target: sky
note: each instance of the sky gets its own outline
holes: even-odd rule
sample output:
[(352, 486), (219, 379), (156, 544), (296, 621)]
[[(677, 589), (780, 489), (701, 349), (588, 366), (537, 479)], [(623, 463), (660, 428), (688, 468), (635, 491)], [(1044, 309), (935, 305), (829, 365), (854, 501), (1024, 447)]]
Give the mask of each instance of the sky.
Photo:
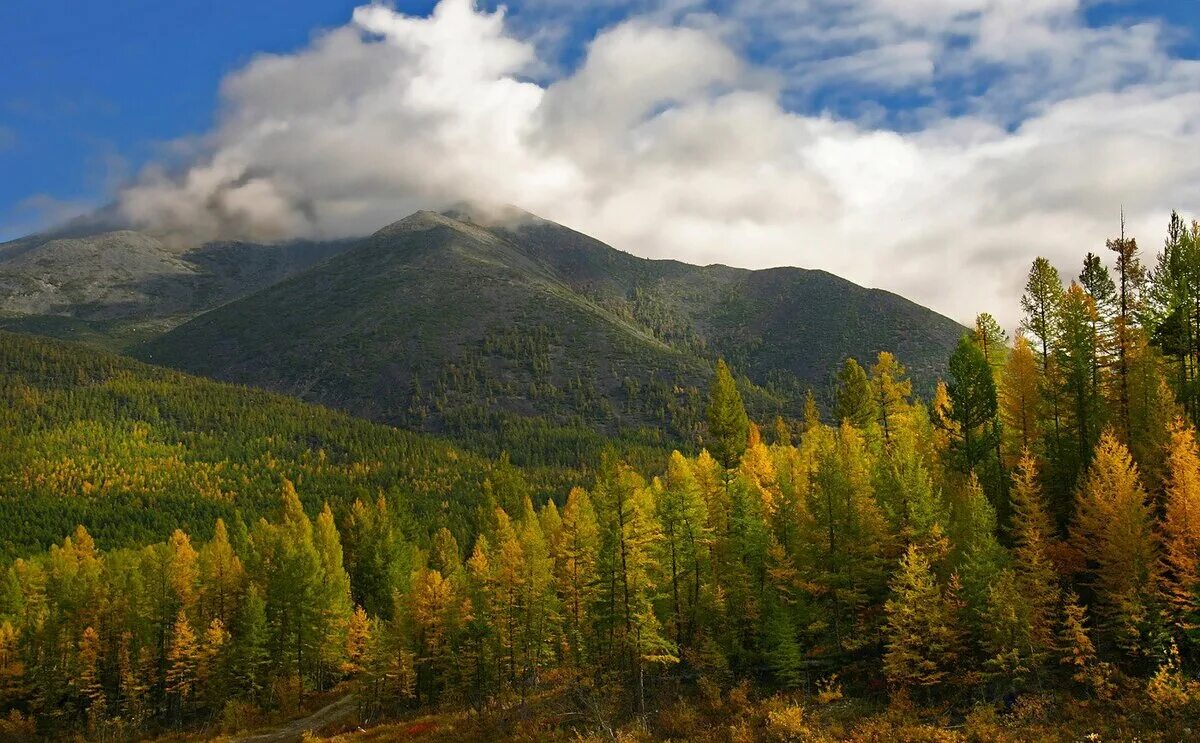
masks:
[(988, 310), (1012, 328), (1025, 272), (1034, 256), (1047, 255), (1068, 278), (1119, 229), (1121, 211), (1149, 257), (1160, 248), (1171, 209), (1200, 217), (1200, 2), (1181, 0), (518, 0), (402, 0), (386, 4), (317, 0), (4, 0), (0, 13), (0, 239), (15, 238), (109, 204), (131, 226), (182, 231), (197, 240), (364, 235), (419, 208), (443, 208), (466, 201), (511, 204), (583, 231), (637, 255), (757, 268), (784, 265), (826, 269), (862, 284), (893, 290), (962, 321)]

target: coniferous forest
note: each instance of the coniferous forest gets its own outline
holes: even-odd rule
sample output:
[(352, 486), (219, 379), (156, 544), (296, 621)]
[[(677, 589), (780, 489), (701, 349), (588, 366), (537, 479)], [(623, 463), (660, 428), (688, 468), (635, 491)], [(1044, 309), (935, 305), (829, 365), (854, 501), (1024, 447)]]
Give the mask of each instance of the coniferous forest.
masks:
[(205, 739), (273, 729), (332, 704), (327, 732), (349, 740), (1076, 741), (1180, 741), (1200, 737), (1200, 442), (1200, 225), (1174, 217), (1161, 251), (1144, 251), (1124, 234), (1068, 271), (1037, 259), (1020, 300), (1021, 328), (1011, 337), (985, 313), (955, 348), (934, 394), (921, 400), (901, 359), (886, 350), (832, 369), (833, 395), (811, 394), (802, 418), (750, 419), (733, 369), (719, 361), (709, 387), (701, 442), (684, 451), (638, 449), (632, 463), (616, 440), (596, 467), (520, 467), (424, 434), (407, 433), (271, 394), (201, 380), (64, 343), (0, 334), (0, 553), (0, 739)]

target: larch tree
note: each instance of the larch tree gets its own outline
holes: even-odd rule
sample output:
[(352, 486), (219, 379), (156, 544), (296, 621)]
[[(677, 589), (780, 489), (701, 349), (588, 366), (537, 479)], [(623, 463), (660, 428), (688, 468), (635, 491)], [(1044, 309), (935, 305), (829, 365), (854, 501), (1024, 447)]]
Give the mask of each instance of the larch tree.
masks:
[(1194, 222), (1190, 230), (1178, 213), (1172, 212), (1163, 251), (1159, 253), (1146, 290), (1146, 315), (1152, 334), (1152, 341), (1165, 355), (1174, 359), (1176, 373), (1174, 386), (1176, 395), (1193, 419), (1200, 415), (1195, 384), (1198, 375), (1200, 314), (1200, 251), (1200, 226)]
[(518, 681), (518, 675), (524, 666), (522, 634), (524, 616), (523, 603), (527, 571), (525, 551), (510, 517), (502, 508), (497, 507), (494, 512), (489, 538), (481, 544), (477, 541), (477, 549), (492, 545), (492, 555), (483, 550), (479, 554), (487, 566), (486, 590), (495, 646), (493, 654), (496, 660), (498, 681), (512, 688)]
[(257, 586), (250, 586), (239, 608), (230, 649), (230, 667), (234, 691), (245, 699), (258, 700), (265, 689), (270, 658), (270, 649), (266, 608), (262, 593)]
[(963, 597), (969, 610), (969, 618), (977, 627), (987, 607), (989, 590), (1000, 571), (1006, 567), (1007, 557), (996, 536), (997, 524), (995, 510), (989, 502), (977, 477), (973, 474), (967, 478), (966, 486), (955, 500), (950, 531), (953, 563), (963, 585)]
[(711, 391), (707, 412), (708, 430), (706, 440), (707, 447), (726, 470), (735, 468), (748, 443), (749, 420), (733, 376), (725, 361), (721, 358), (717, 364), (715, 377)]
[(246, 577), (244, 566), (230, 543), (224, 519), (217, 519), (212, 539), (200, 549), (198, 563), (201, 616), (203, 620), (219, 619), (224, 627), (232, 626), (240, 598), (245, 589)]
[(876, 363), (871, 368), (871, 383), (876, 411), (885, 442), (890, 445), (892, 429), (898, 424), (897, 418), (904, 415), (910, 405), (913, 387), (902, 364), (890, 352), (879, 352)]
[(971, 332), (971, 340), (980, 350), (996, 378), (998, 384), (1005, 366), (1009, 352), (1008, 336), (999, 323), (991, 314), (985, 312), (977, 315), (974, 327)]
[(9, 620), (4, 620), (0, 625), (0, 705), (8, 706), (17, 703), (26, 692), (26, 667), (21, 655), (21, 640), (18, 628)]
[(1086, 480), (1080, 491), (1071, 536), (1073, 544), (1086, 561), (1086, 576), (1095, 596), (1095, 604), (1106, 638), (1132, 658), (1158, 653), (1163, 642), (1160, 604), (1158, 597), (1160, 562), (1152, 508), (1128, 449), (1109, 431), (1101, 437)]
[(1060, 319), (1060, 342), (1054, 351), (1054, 364), (1063, 399), (1062, 429), (1063, 439), (1058, 447), (1061, 457), (1062, 476), (1066, 482), (1075, 482), (1082, 471), (1086, 469), (1103, 424), (1104, 410), (1104, 397), (1097, 396), (1093, 376), (1097, 364), (1098, 340), (1095, 333), (1096, 311), (1091, 299), (1078, 284), (1072, 283), (1062, 301)]
[[(1052, 472), (1057, 476), (1060, 471), (1061, 405), (1059, 387), (1054, 382), (1054, 375), (1052, 353), (1060, 341), (1062, 300), (1064, 292), (1062, 280), (1056, 268), (1046, 258), (1040, 257), (1033, 262), (1020, 303), (1023, 314), (1021, 326), (1039, 352), (1041, 364), (1041, 379), (1046, 422), (1045, 429), (1050, 438), (1045, 453)], [(1059, 502), (1068, 502), (1073, 484), (1063, 482), (1060, 477), (1056, 484), (1056, 494)]]
[(990, 462), (995, 456), (1000, 435), (996, 386), (991, 369), (982, 353), (965, 335), (960, 341), (948, 364), (949, 379), (946, 384), (950, 403), (944, 414), (954, 425), (949, 429), (951, 454), (961, 473), (966, 474), (974, 472), (991, 484), (991, 490), (1002, 503), (1006, 485), (1001, 461)]
[(848, 421), (857, 428), (865, 428), (877, 418), (875, 399), (870, 380), (866, 372), (854, 358), (846, 358), (838, 374), (835, 392), (834, 415), (837, 422)]
[(1069, 673), (1072, 680), (1081, 685), (1089, 685), (1094, 677), (1094, 670), (1098, 662), (1096, 650), (1087, 622), (1087, 611), (1077, 594), (1070, 592), (1063, 597), (1062, 617), (1058, 635), (1059, 663)]
[(324, 616), (322, 555), (316, 550), (312, 523), (305, 513), (295, 489), (290, 482), (285, 480), (283, 490), (283, 513), (280, 523), (271, 523), (263, 519), (256, 525), (251, 540), (255, 548), (250, 571), (255, 581), (262, 586), (270, 634), (271, 655), (280, 668), (286, 669), (302, 680), (314, 667), (323, 638)]
[(1168, 456), (1162, 526), (1162, 571), (1163, 591), (1177, 640), (1193, 647), (1200, 638), (1196, 633), (1200, 626), (1200, 457), (1194, 428), (1179, 420), (1172, 427), (1170, 448)]
[(843, 652), (870, 641), (871, 633), (863, 625), (866, 609), (886, 593), (886, 578), (881, 564), (884, 534), (884, 518), (875, 500), (865, 442), (860, 432), (845, 420), (834, 436), (827, 439), (817, 455), (817, 465), (809, 490), (806, 512), (811, 516), (804, 525), (807, 532), (800, 541), (804, 546), (803, 564), (813, 600), (822, 607), (826, 619), (817, 634), (820, 645), (833, 652)]
[(1117, 313), (1115, 321), (1117, 412), (1118, 429), (1127, 443), (1130, 439), (1132, 430), (1130, 415), (1130, 360), (1139, 329), (1137, 320), (1141, 307), (1141, 292), (1145, 277), (1145, 273), (1140, 261), (1139, 250), (1135, 239), (1126, 237), (1124, 219), (1122, 215), (1121, 236), (1107, 241), (1107, 248), (1115, 254), (1115, 265), (1117, 276)]
[(1025, 451), (1036, 451), (1042, 442), (1039, 421), (1042, 399), (1038, 365), (1028, 340), (1022, 335), (1018, 335), (1007, 361), (1001, 379), (999, 394), (999, 403), (1008, 456), (1012, 462)]
[(1115, 328), (1115, 321), (1118, 303), (1116, 286), (1108, 269), (1097, 255), (1089, 252), (1085, 258), (1084, 265), (1079, 278), (1079, 284), (1091, 299), (1094, 310), (1092, 318), (1092, 328), (1097, 347), (1091, 376), (1093, 396), (1103, 398), (1110, 383), (1109, 376), (1111, 370)]
[(1005, 568), (998, 571), (986, 589), (986, 601), (982, 611), (982, 630), (984, 657), (984, 672), (989, 681), (1007, 694), (1019, 692), (1025, 687), (1047, 660), (1046, 649), (1034, 640), (1034, 617), (1029, 597), (1022, 593), (1019, 581), (1013, 569)]
[(166, 689), (174, 709), (177, 719), (185, 718), (191, 713), (195, 696), (197, 691), (200, 650), (195, 632), (185, 611), (181, 608), (173, 626), (167, 658)]
[(347, 626), (353, 611), (350, 578), (344, 567), (342, 544), (330, 506), (327, 502), (316, 519), (313, 529), (313, 546), (318, 556), (320, 565), (319, 584), (317, 589), (319, 632), (320, 678), (322, 686), (337, 672), (344, 660), (342, 653), (344, 649)]
[(412, 629), (414, 634), (415, 692), (417, 701), (435, 701), (446, 678), (448, 658), (450, 654), (449, 641), (450, 630), (449, 617), (453, 607), (454, 599), (451, 586), (436, 569), (425, 568), (419, 571), (414, 583), (410, 605)]
[(75, 671), (74, 683), (81, 707), (85, 714), (89, 729), (94, 731), (97, 723), (103, 720), (106, 715), (106, 698), (101, 680), (100, 662), (102, 649), (100, 634), (90, 625), (84, 631), (79, 642)]
[(602, 624), (607, 627), (612, 648), (621, 652), (624, 667), (631, 673), (641, 695), (647, 663), (655, 664), (672, 657), (672, 645), (667, 639), (653, 610), (653, 603), (658, 589), (655, 558), (662, 532), (655, 516), (653, 499), (650, 489), (640, 475), (624, 465), (619, 465), (596, 482), (595, 498), (602, 534), (602, 549), (599, 563), (603, 584), (601, 599), (606, 617), (601, 618)]
[(891, 580), (891, 596), (885, 604), (886, 620), (885, 630), (886, 648), (883, 660), (884, 671), (890, 684), (895, 688), (911, 690), (928, 690), (948, 683), (953, 677), (963, 650), (963, 636), (957, 613), (957, 601), (950, 586), (939, 586), (927, 555), (915, 546), (909, 546)]
[(1049, 653), (1054, 645), (1054, 617), (1059, 598), (1058, 577), (1050, 553), (1056, 535), (1038, 479), (1036, 459), (1026, 450), (1014, 472), (1011, 496), (1013, 515), (1012, 522), (1013, 562), (1018, 588), (1028, 603), (1030, 611), (1030, 637), (1034, 653)]
[(1139, 331), (1133, 338), (1129, 361), (1129, 376), (1131, 435), (1128, 445), (1139, 466), (1144, 482), (1152, 491), (1159, 492), (1165, 473), (1166, 457), (1170, 444), (1170, 429), (1173, 422), (1182, 412), (1176, 402), (1174, 393), (1164, 374), (1164, 364), (1160, 351), (1146, 342), (1145, 334)]
[(581, 488), (572, 488), (562, 511), (562, 525), (555, 556), (556, 585), (563, 605), (564, 634), (568, 649), (568, 656), (576, 668), (582, 668), (589, 656), (588, 647), (590, 636), (588, 621), (592, 614), (597, 591), (597, 563), (600, 546), (599, 527), (589, 494)]
[(663, 554), (660, 562), (665, 566), (670, 587), (672, 614), (670, 625), (674, 635), (676, 645), (682, 648), (694, 638), (699, 618), (698, 611), (704, 577), (704, 564), (708, 546), (707, 515), (704, 502), (690, 465), (679, 451), (674, 451), (670, 457), (664, 478), (654, 481), (657, 518), (661, 527), (663, 537), (660, 543)]
[(365, 669), (365, 662), (370, 640), (370, 619), (364, 609), (360, 606), (356, 606), (348, 624), (345, 651), (344, 655), (345, 661), (342, 669), (345, 674), (352, 677), (361, 674)]
[(231, 636), (220, 619), (214, 617), (210, 622), (200, 642), (196, 668), (196, 677), (200, 695), (205, 701), (209, 709), (217, 710), (222, 709), (230, 693), (228, 653)]
[(935, 540), (938, 534), (944, 534), (948, 524), (948, 513), (940, 493), (934, 483), (929, 464), (920, 446), (917, 432), (912, 429), (904, 429), (898, 432), (892, 449), (886, 457), (878, 457), (876, 461), (875, 488), (876, 498), (901, 546), (913, 543), (926, 545)]
[(525, 559), (525, 595), (522, 601), (525, 613), (522, 630), (525, 686), (536, 685), (545, 666), (549, 665), (551, 657), (558, 643), (559, 619), (557, 597), (554, 587), (554, 560), (541, 527), (541, 522), (533, 507), (530, 499), (526, 497), (517, 529)]

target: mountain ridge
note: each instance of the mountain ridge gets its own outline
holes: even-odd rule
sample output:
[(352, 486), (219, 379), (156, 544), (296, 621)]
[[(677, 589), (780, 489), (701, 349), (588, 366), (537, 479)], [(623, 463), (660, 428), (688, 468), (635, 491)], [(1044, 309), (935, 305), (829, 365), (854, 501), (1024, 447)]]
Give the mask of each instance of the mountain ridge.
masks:
[(929, 390), (964, 327), (890, 292), (863, 288), (826, 272), (782, 267), (762, 271), (639, 258), (571, 229), (517, 210), (492, 220), (459, 210), (418, 212), (390, 224), (308, 270), (201, 315), (132, 349), (139, 358), (219, 379), (259, 386), (408, 428), (469, 437), (492, 431), (487, 447), (501, 450), (514, 431), (584, 429), (605, 436), (634, 434), (656, 444), (698, 445), (704, 419), (702, 394), (717, 356), (725, 356), (739, 371), (746, 401), (756, 416), (798, 415), (808, 388), (826, 398), (830, 376), (847, 355), (869, 363), (878, 351), (897, 351), (923, 389)]

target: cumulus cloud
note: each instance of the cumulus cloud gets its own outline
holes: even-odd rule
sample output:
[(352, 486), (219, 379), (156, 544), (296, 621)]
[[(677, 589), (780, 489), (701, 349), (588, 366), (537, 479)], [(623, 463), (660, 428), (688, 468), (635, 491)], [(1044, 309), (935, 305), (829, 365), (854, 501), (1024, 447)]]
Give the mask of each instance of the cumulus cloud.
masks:
[[(498, 11), (478, 10), (471, 0), (442, 0), (428, 17), (412, 17), (380, 5), (359, 7), (348, 25), (323, 34), (294, 54), (261, 56), (223, 82), (221, 119), (182, 168), (152, 167), (118, 197), (121, 212), (136, 224), (192, 230), (199, 237), (343, 236), (366, 233), (416, 210), (468, 201), (510, 203), (584, 231), (638, 255), (756, 267), (795, 265), (829, 270), (861, 283), (895, 290), (961, 320), (987, 309), (1011, 324), (1024, 272), (1034, 255), (1048, 255), (1072, 275), (1082, 251), (1100, 249), (1116, 227), (1121, 206), (1148, 248), (1161, 238), (1170, 208), (1192, 206), (1200, 193), (1200, 101), (1198, 64), (1172, 58), (1153, 23), (1125, 29), (1086, 27), (1076, 0), (779, 0), (636, 2), (639, 10), (594, 35), (578, 64), (559, 75), (537, 39)], [(990, 69), (987, 89), (950, 101), (935, 96), (906, 127), (886, 116), (850, 117), (825, 109), (788, 106), (789, 95), (827, 85), (894, 91), (970, 79)], [(778, 44), (765, 61), (748, 56), (745, 35), (769, 27)], [(812, 42), (788, 61), (785, 45)]]

